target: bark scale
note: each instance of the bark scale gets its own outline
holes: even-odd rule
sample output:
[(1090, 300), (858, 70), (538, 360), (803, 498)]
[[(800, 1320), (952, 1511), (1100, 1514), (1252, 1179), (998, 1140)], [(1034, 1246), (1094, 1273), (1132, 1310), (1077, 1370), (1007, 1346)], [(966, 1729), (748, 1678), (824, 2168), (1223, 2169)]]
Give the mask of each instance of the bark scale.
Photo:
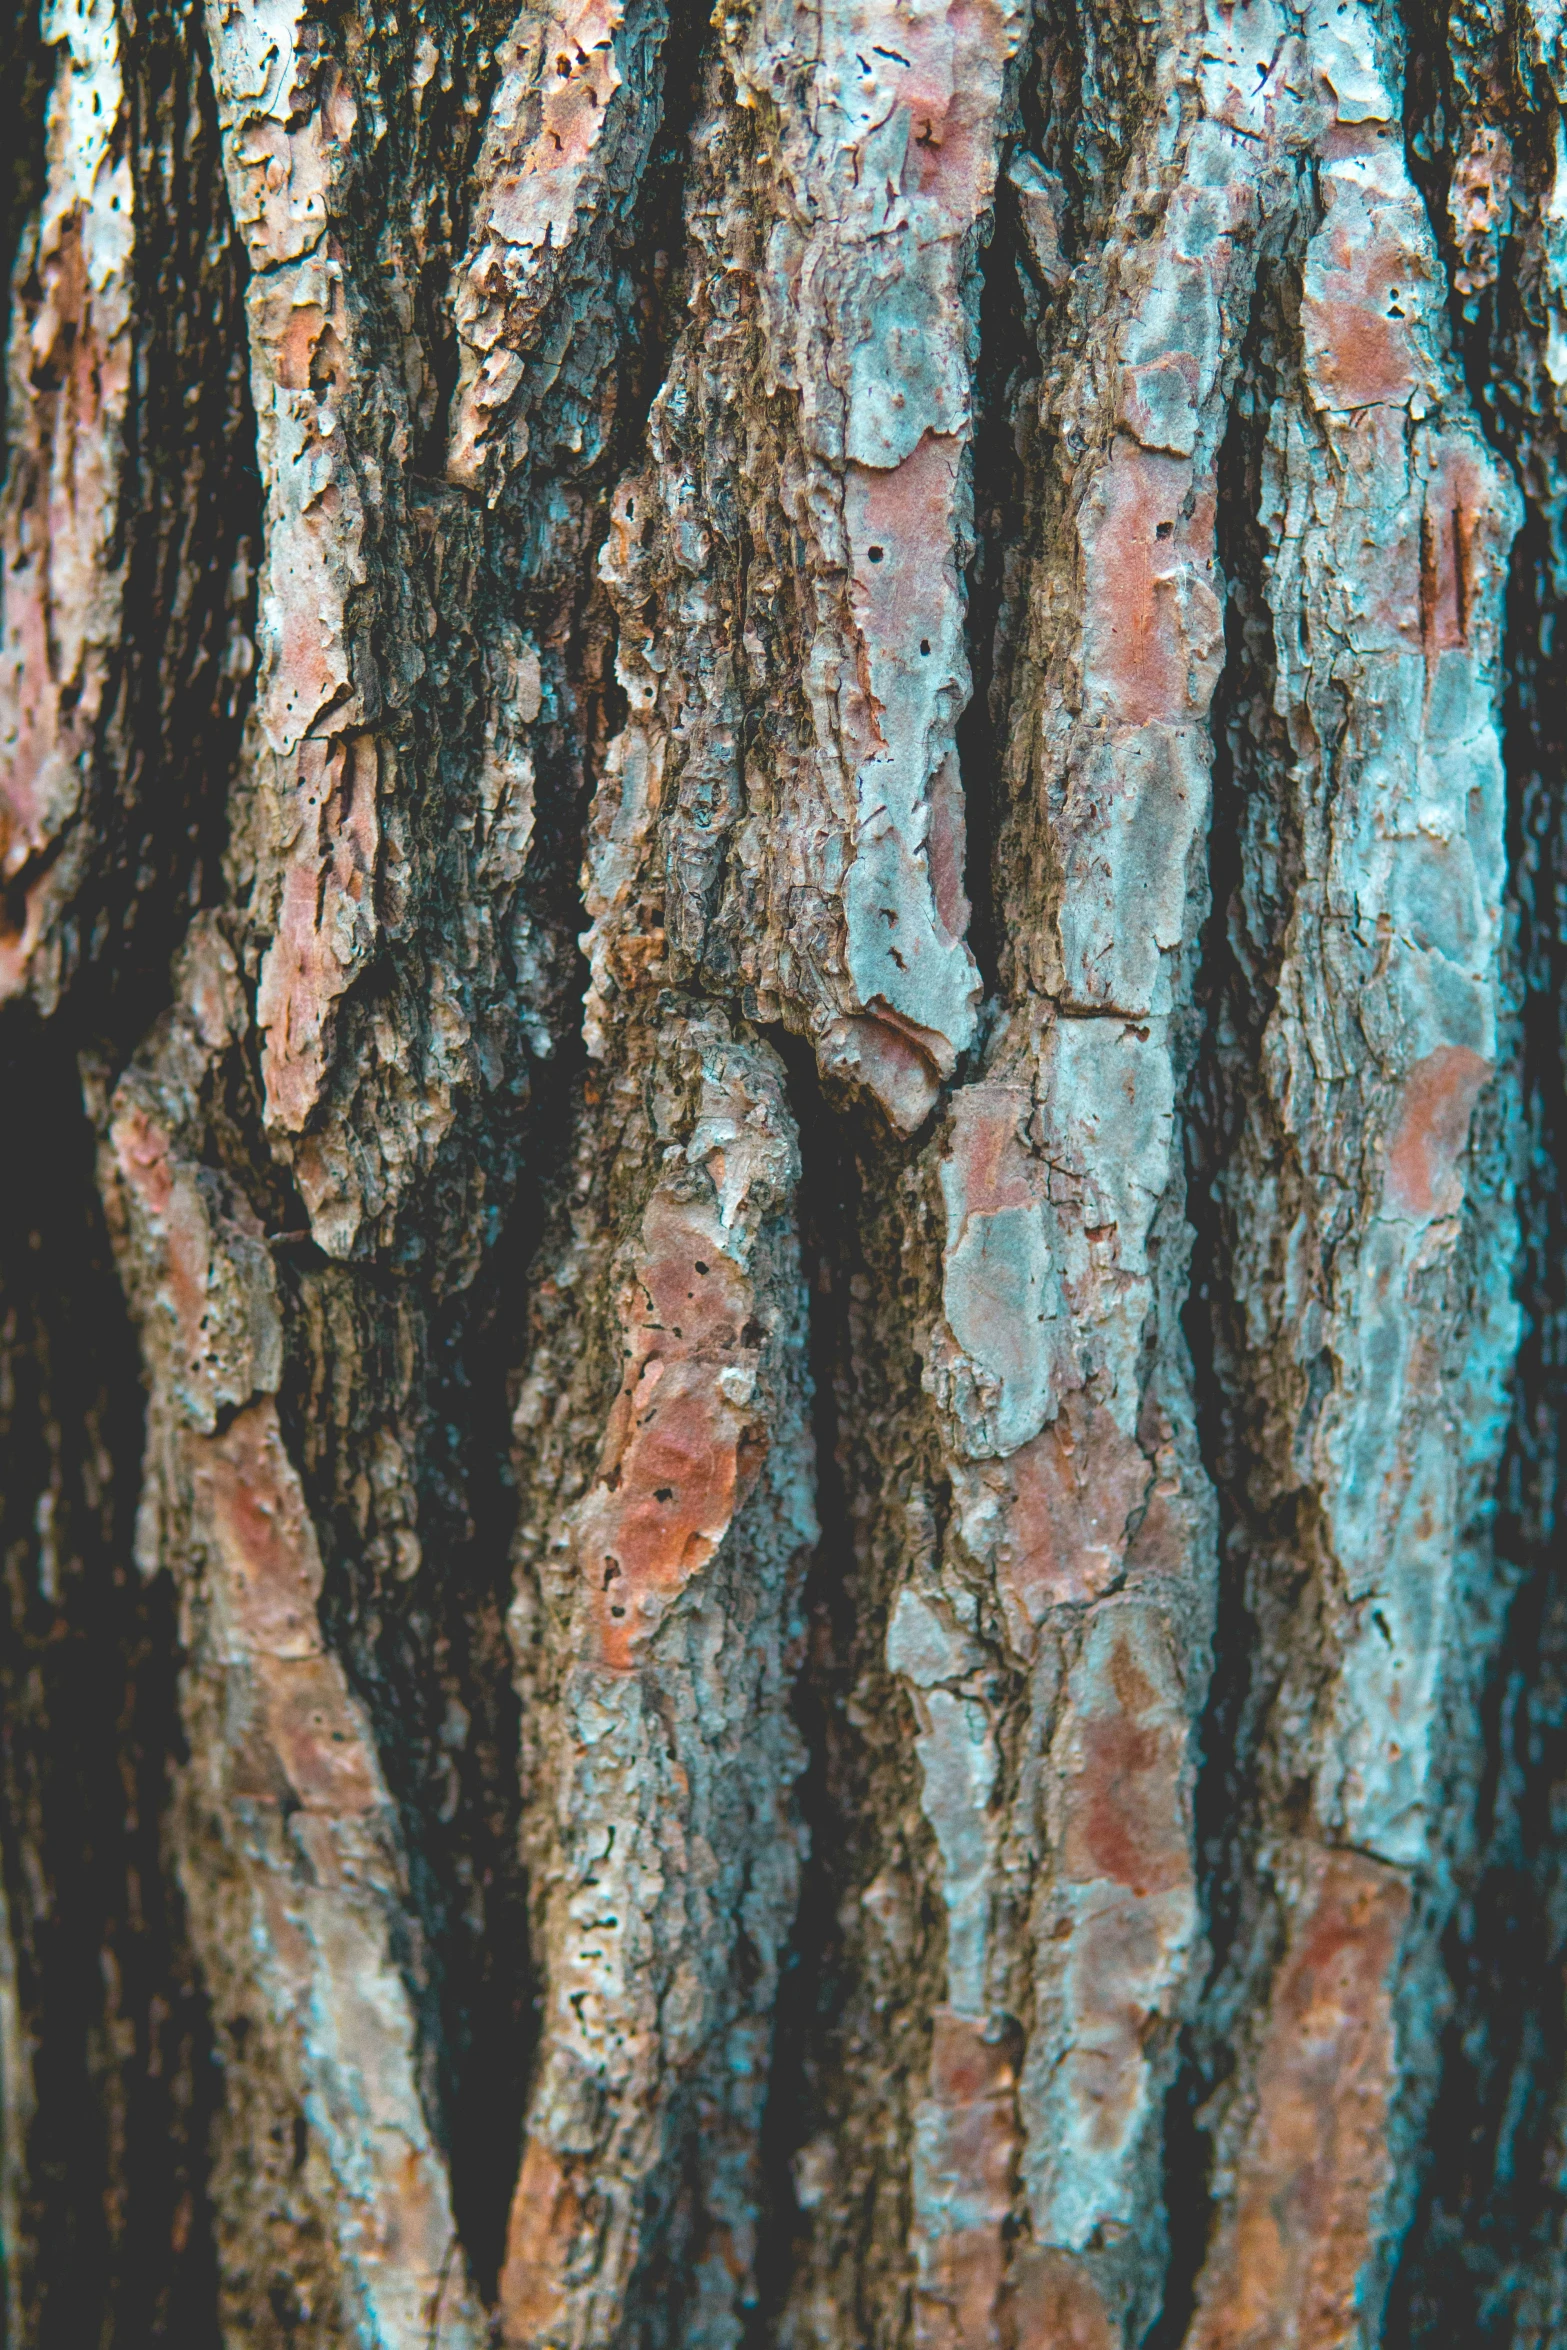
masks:
[(1567, 2278), (1559, 2167), (1563, 1588), (1555, 1563), (1561, 1156), (1558, 379), (1567, 383), (1567, 62), (1549, 11), (1153, 0), (1134, 8), (879, 0), (690, 13), (655, 0), (382, 14), (271, 0), (141, 10), (68, 0), (16, 25), (0, 677), (8, 1095), (31, 1122), (2, 1246), (6, 1720), (0, 1867), (0, 2198), (6, 2342), (909, 2345), (925, 2350), (1312, 2350), (1422, 2340), (1554, 2341)]

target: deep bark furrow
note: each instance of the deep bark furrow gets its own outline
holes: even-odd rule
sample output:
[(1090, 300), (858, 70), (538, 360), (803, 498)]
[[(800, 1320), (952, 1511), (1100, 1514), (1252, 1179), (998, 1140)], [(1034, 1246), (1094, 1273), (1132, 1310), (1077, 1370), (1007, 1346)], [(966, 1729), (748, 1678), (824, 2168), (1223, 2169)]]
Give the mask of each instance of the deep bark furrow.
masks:
[(0, 1224), (5, 1306), (0, 1314), (0, 1553), (5, 1563), (0, 1631), (1, 1899), (6, 1948), (0, 1959), (0, 2339), (12, 2350), (124, 2339), (216, 2350), (217, 2285), (206, 2186), (206, 2140), (218, 2086), (207, 2010), (177, 1892), (167, 1876), (169, 1763), (180, 1747), (173, 1596), (168, 1576), (144, 1585), (130, 1556), (143, 1416), (133, 1334), (123, 1309), (93, 1177), (93, 1148), (75, 1069), (58, 1055), (59, 1030), (28, 1019), (11, 1024), (3, 1069), (9, 1098), (28, 1100), (35, 1149), (7, 1154)]
[[(1211, 1613), (1209, 1506), (1197, 1453), (1179, 1321), (1186, 1247), (1170, 1123), (1185, 1061), (1207, 807), (1206, 722), (1219, 633), (1212, 581), (1213, 471), (1249, 302), (1260, 216), (1286, 189), (1288, 153), (1304, 137), (1288, 56), (1243, 21), (1186, 26), (1172, 14), (1124, 126), (1119, 200), (1099, 215), (1097, 269), (1068, 283), (1047, 323), (1032, 527), (1040, 536), (1011, 683), (1008, 809), (996, 879), (1005, 928), (1001, 999), (979, 1077), (958, 1090), (928, 1174), (931, 1207), (906, 1244), (926, 1259), (931, 1336), (921, 1341), (950, 1516), (939, 1551), (896, 1596), (887, 1655), (911, 1691), (948, 1916), (947, 1981), (917, 2130), (915, 2254), (929, 2340), (990, 2341), (1001, 2327), (1139, 2338), (1159, 2310), (1163, 2272), (1161, 2100), (1200, 1958), (1192, 1877), (1190, 1783)], [(1039, 157), (1014, 162), (1043, 271), (1060, 251), (1059, 182)], [(1096, 313), (1105, 282), (1115, 282), (1129, 325)]]
[(1567, 2065), (1560, 2004), (1561, 1892), (1555, 1813), (1561, 1781), (1558, 1450), (1562, 1394), (1560, 1183), (1562, 1093), (1558, 615), (1567, 578), (1561, 554), (1561, 417), (1554, 375), (1563, 282), (1557, 216), (1561, 163), (1561, 56), (1550, 25), (1528, 10), (1516, 18), (1466, 6), (1440, 25), (1411, 9), (1410, 150), (1447, 264), (1454, 332), (1489, 439), (1520, 480), (1526, 517), (1514, 550), (1506, 643), (1510, 893), (1516, 943), (1518, 1108), (1502, 1139), (1517, 1179), (1521, 1240), (1516, 1290), (1525, 1313), (1508, 1449), (1498, 1491), (1495, 1544), (1508, 1622), (1481, 1711), (1487, 1757), (1470, 1858), (1445, 1944), (1453, 1999), (1422, 2199), (1389, 2304), (1389, 2340), (1436, 2341), (1455, 2325), (1476, 2341), (1548, 2342), (1561, 2325), (1565, 2232), (1556, 2145)]
[[(1335, 28), (1363, 66), (1349, 130), (1330, 131), (1319, 154), (1317, 216), (1278, 362), (1270, 432), (1254, 481), (1269, 547), (1261, 586), (1271, 617), (1272, 711), (1253, 712), (1257, 789), (1242, 821), (1242, 867), (1226, 919), (1243, 969), (1231, 1018), (1244, 1035), (1263, 987), (1261, 1048), (1245, 1075), (1241, 1133), (1218, 1183), (1232, 1297), (1232, 1568), (1239, 1567), (1257, 1642), (1243, 1714), (1241, 1857), (1220, 1864), (1239, 1895), (1208, 2032), (1235, 2036), (1216, 2113), (1219, 2212), (1190, 2341), (1236, 2342), (1275, 2293), (1293, 2306), (1291, 2340), (1333, 2342), (1376, 2318), (1409, 2202), (1404, 2147), (1420, 2133), (1441, 2000), (1431, 1971), (1476, 1777), (1469, 1702), (1496, 1617), (1480, 1500), (1493, 1474), (1515, 1333), (1508, 1295), (1512, 1232), (1505, 1185), (1469, 1132), (1476, 1096), (1507, 1051), (1500, 985), (1501, 788), (1495, 662), (1511, 498), (1476, 434), (1445, 337), (1445, 285), (1396, 135), (1398, 51), (1389, 29), (1353, 16)], [(1374, 309), (1392, 328), (1355, 333)]]
[[(435, 2129), (454, 2120), (449, 2040), (464, 2014), (426, 1937), (448, 1935), (459, 1974), (475, 1928), (522, 1933), (509, 1853), (482, 1877), (484, 1835), (513, 1836), (487, 1696), (461, 1704), (466, 1678), (505, 1676), (499, 1614), (451, 1583), (475, 1430), (447, 1443), (440, 1410), (479, 1317), (439, 1309), (485, 1254), (513, 1183), (528, 1051), (549, 1055), (570, 960), (573, 799), (592, 732), (603, 634), (579, 574), (606, 465), (617, 366), (635, 376), (636, 290), (619, 261), (657, 108), (658, 19), (627, 35), (622, 137), (610, 160), (621, 212), (586, 211), (590, 250), (512, 334), (556, 337), (529, 386), (535, 474), (503, 466), (497, 520), (421, 480), (415, 456), (440, 385), (418, 350), (427, 279), (456, 239), (468, 151), (460, 130), (441, 186), (420, 184), (475, 46), (458, 24), (446, 55), (375, 28), (216, 13), (211, 24), (234, 210), (251, 248), (251, 356), (268, 511), (261, 555), (261, 712), (236, 784), (228, 917), (191, 933), (176, 1013), (153, 1034), (118, 1097), (106, 1182), (127, 1236), (122, 1269), (142, 1317), (155, 1427), (142, 1519), (144, 1560), (177, 1568), (191, 1650), (183, 1697), (194, 1753), (175, 1833), (234, 2088), (217, 2152), (227, 2323), (260, 2340), (305, 2323), (422, 2343), (434, 2318), (477, 2340)], [(115, 437), (76, 404), (63, 428), (106, 476), (70, 586), (91, 601), (117, 592)], [(431, 1223), (401, 1256), (432, 1264), (434, 1292), (321, 1264), (300, 1225), (347, 1251), (369, 1215), (385, 1241), (411, 1194)], [(280, 1651), (224, 1582), (250, 1572), (322, 1618), (354, 1672), (296, 1625)], [(490, 108), (495, 136), (556, 53), (524, 18)], [(90, 736), (114, 633), (112, 615), (97, 622), (62, 704)], [(67, 138), (60, 165), (117, 217), (120, 186)], [(429, 103), (395, 119), (393, 159), (378, 92), (405, 72)], [(127, 382), (134, 319), (115, 325), (100, 285), (95, 327)], [(96, 109), (121, 171), (129, 137), (111, 94)], [(61, 332), (98, 397), (95, 349), (70, 319)], [(80, 872), (43, 839), (46, 869), (83, 896)], [(422, 1566), (445, 1586), (433, 1606), (404, 1596)], [(318, 1874), (313, 1897), (281, 1892), (289, 1867)], [(114, 66), (113, 38), (66, 74)], [(11, 631), (27, 572), (8, 564)], [(378, 1729), (396, 1758), (390, 1793), (376, 1753)], [(516, 2141), (496, 2145), (505, 2204)], [(264, 1132), (300, 1189), (268, 1172)], [(293, 1459), (267, 1399), (282, 1388)], [(28, 717), (39, 697), (24, 678), (10, 705)], [(49, 936), (36, 908), (17, 955)], [(115, 845), (81, 825), (87, 860)], [(20, 431), (52, 414), (34, 393)], [(34, 954), (34, 989), (60, 985)], [(78, 230), (64, 178), (55, 209)], [(270, 1550), (253, 1522), (282, 1519)], [(247, 1071), (260, 1043), (261, 1100)]]

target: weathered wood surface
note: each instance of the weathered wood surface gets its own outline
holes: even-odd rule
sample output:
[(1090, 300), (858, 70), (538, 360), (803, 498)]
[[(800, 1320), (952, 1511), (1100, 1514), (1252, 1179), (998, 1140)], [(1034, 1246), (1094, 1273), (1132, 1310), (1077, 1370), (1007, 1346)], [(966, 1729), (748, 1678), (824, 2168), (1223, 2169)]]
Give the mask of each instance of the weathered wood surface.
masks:
[(833, 2350), (1288, 2350), (1566, 2339), (1566, 1611), (1556, 1502), (1564, 1285), (1560, 390), (1567, 381), (1567, 30), (1541, 0), (1440, 15), (1382, 0), (1063, 2), (573, 0), (555, 9), (324, 10), (312, 0), (56, 0), (15, 20), (8, 68), (10, 316), (0, 537), (0, 1027), (11, 1144), (1, 1222), (0, 2210), (5, 2342)]

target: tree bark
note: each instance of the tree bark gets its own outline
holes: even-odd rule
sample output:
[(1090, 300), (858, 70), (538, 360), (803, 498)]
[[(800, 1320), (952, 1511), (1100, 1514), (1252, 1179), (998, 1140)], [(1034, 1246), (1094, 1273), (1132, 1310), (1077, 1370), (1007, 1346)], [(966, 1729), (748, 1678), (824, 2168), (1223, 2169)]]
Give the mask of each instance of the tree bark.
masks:
[(0, 1050), (9, 1120), (0, 1215), (0, 2241), (6, 2350), (358, 2344), (377, 2350), (1283, 2350), (1567, 2342), (1567, 1583), (1556, 1494), (1567, 1335), (1567, 727), (1557, 613), (1567, 595), (1567, 29), (1545, 4), (860, 0), (854, 9), (624, 0), (383, 12), (297, 0), (44, 0), (10, 22), (3, 96), (9, 327), (0, 541)]

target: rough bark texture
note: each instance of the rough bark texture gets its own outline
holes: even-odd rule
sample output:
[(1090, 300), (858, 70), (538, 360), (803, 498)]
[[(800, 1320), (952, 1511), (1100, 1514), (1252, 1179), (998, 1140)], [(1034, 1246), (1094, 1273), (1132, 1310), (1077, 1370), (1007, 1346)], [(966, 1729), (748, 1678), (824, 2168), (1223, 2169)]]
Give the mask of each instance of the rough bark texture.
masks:
[(9, 310), (0, 537), (0, 1428), (0, 2336), (9, 2350), (355, 2344), (378, 2350), (1320, 2350), (1567, 2343), (1567, 1615), (1558, 1430), (1567, 1399), (1567, 670), (1567, 25), (1544, 1), (980, 0), (561, 0), (559, 7), (53, 0), (9, 18), (0, 155)]

